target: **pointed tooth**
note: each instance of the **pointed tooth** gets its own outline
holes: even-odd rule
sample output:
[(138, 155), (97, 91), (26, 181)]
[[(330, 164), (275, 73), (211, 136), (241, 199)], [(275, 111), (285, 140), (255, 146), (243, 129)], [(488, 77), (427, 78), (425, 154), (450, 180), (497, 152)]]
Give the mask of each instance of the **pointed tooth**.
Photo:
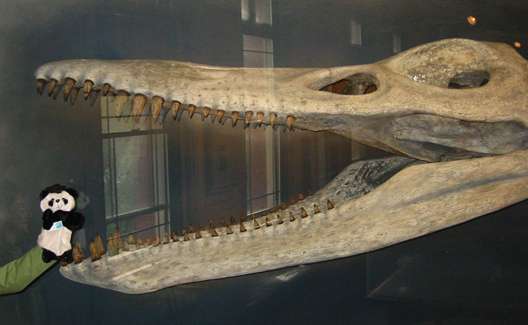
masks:
[(264, 121), (264, 113), (262, 112), (257, 112), (257, 126), (260, 127), (261, 127)]
[(200, 239), (202, 238), (201, 231), (199, 227), (198, 226), (194, 234), (195, 235), (195, 239)]
[(171, 113), (173, 120), (176, 120), (181, 109), (182, 104), (178, 101), (172, 101), (171, 108), (170, 107)]
[(256, 218), (254, 219), (253, 220), (253, 225), (255, 230), (256, 230), (260, 229), (260, 225), (257, 220)]
[(44, 79), (42, 79), (38, 78), (36, 82), (36, 89), (38, 94), (41, 95), (42, 95), (43, 92), (46, 84), (48, 82)]
[(51, 79), (49, 82), (47, 87), (48, 95), (49, 96), (51, 97), (54, 91), (56, 86), (57, 86), (58, 82), (56, 79)]
[(238, 111), (234, 111), (231, 113), (232, 123), (232, 127), (236, 127), (236, 125), (237, 123), (240, 118), (240, 113)]
[(334, 208), (335, 206), (333, 202), (329, 199), (327, 201), (327, 210), (330, 210)]
[(187, 107), (187, 108), (189, 119), (192, 119), (196, 111), (196, 106), (192, 104), (189, 104)]
[(233, 234), (233, 230), (231, 228), (228, 224), (225, 224), (226, 232), (227, 235)]
[(277, 120), (277, 115), (275, 113), (271, 113), (270, 116), (270, 125), (273, 129), (275, 125)]
[(114, 105), (115, 115), (117, 116), (121, 116), (123, 112), (123, 110), (125, 106), (128, 101), (129, 95), (127, 91), (123, 90), (118, 90), (114, 100)]
[(223, 110), (218, 110), (216, 115), (218, 118), (218, 122), (223, 125), (224, 123), (224, 119), (225, 111)]
[(249, 126), (252, 120), (253, 116), (253, 112), (251, 111), (246, 111), (244, 115), (245, 119), (245, 128)]
[(290, 115), (288, 115), (287, 118), (287, 128), (291, 131), (293, 130), (293, 126), (296, 119), (294, 116)]
[(279, 214), (276, 215), (277, 217), (278, 222), (276, 223), (281, 224), (284, 222), (282, 216)]
[(78, 242), (73, 247), (72, 252), (73, 260), (75, 264), (77, 264), (81, 263), (84, 259), (84, 254)]
[(272, 222), (270, 221), (268, 217), (265, 218), (265, 223), (267, 227), (272, 226)]
[(208, 107), (203, 107), (202, 110), (202, 121), (203, 121), (208, 118), (208, 117), (210, 114), (211, 109)]
[(164, 99), (162, 97), (158, 96), (153, 96), (151, 103), (151, 110), (152, 118), (153, 118), (155, 122), (159, 117), (164, 103)]
[(218, 236), (218, 232), (216, 230), (212, 221), (210, 221), (209, 231), (212, 237), (216, 237)]
[(86, 79), (88, 80), (85, 80), (83, 88), (84, 99), (87, 100), (91, 93), (94, 85), (94, 82), (90, 80)]
[(185, 241), (189, 241), (190, 239), (190, 238), (187, 231), (185, 229), (181, 232), (183, 232), (183, 240)]
[(308, 217), (308, 214), (304, 207), (301, 207), (301, 218), (305, 218)]
[(102, 88), (101, 94), (103, 95), (101, 96), (107, 96), (109, 93), (111, 89), (111, 85), (107, 83), (105, 83)]
[(56, 85), (54, 92), (53, 90), (52, 99), (55, 100), (56, 100), (58, 96), (61, 92), (62, 88), (63, 85), (61, 84), (57, 84), (57, 87)]
[(300, 193), (299, 193), (297, 197), (298, 201), (303, 201), (305, 198), (304, 194)]
[(76, 82), (74, 79), (70, 78), (66, 78), (65, 81), (64, 88), (63, 86), (63, 91), (64, 101), (66, 102), (68, 99), (72, 90), (76, 83)]
[(319, 213), (321, 212), (319, 206), (316, 204), (314, 204), (314, 215)]
[(137, 94), (133, 96), (132, 105), (132, 114), (134, 118), (135, 121), (138, 122), (140, 118), (144, 111), (147, 100), (147, 97), (141, 94)]
[(74, 105), (77, 99), (78, 95), (80, 91), (80, 88), (76, 87), (74, 87), (71, 91), (71, 93), (69, 97), (69, 101), (71, 105)]
[(242, 234), (242, 232), (246, 232), (246, 229), (244, 225), (244, 219), (242, 218), (240, 218), (239, 226), (240, 226), (239, 230)]

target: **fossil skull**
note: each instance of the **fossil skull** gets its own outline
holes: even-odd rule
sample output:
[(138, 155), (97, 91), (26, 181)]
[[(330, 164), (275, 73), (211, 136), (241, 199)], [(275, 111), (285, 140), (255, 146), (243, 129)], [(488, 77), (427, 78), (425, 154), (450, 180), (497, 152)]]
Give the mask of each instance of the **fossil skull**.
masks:
[(221, 123), (306, 129), (313, 131), (328, 130), (392, 153), (394, 157), (353, 163), (325, 187), (313, 195), (282, 209), (276, 209), (252, 220), (242, 220), (206, 229), (195, 229), (155, 245), (62, 268), (62, 274), (75, 281), (129, 293), (144, 293), (179, 284), (246, 274), (349, 256), (374, 250), (461, 223), (528, 198), (528, 96), (525, 90), (528, 85), (528, 65), (514, 50), (505, 44), (485, 43), (462, 39), (448, 39), (420, 46), (375, 64), (329, 68), (292, 69), (288, 68), (269, 69), (217, 67), (172, 61), (130, 60), (126, 61), (74, 60), (48, 63), (36, 70), (37, 90), (75, 102), (81, 92), (85, 97), (112, 96), (117, 113), (123, 114), (126, 101), (131, 101), (130, 114), (136, 117), (149, 114), (162, 122), (168, 115), (178, 120), (184, 114)]

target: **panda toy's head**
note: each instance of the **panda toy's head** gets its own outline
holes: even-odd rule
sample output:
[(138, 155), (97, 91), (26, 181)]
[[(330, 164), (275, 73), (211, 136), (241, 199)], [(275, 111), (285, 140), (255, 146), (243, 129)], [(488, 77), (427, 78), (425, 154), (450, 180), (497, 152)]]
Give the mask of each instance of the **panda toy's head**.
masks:
[(59, 184), (55, 184), (44, 189), (40, 194), (40, 207), (42, 212), (43, 212), (49, 209), (53, 212), (60, 211), (58, 210), (68, 212), (74, 210), (76, 205), (76, 199), (78, 196), (77, 192), (73, 189)]

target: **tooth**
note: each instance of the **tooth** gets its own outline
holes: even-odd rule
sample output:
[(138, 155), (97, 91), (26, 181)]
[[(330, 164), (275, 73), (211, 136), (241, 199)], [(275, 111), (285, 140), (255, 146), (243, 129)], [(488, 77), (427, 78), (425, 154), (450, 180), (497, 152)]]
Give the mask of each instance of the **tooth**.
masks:
[(188, 232), (185, 230), (182, 231), (183, 235), (183, 240), (185, 241), (189, 241), (190, 239), (189, 235), (188, 237)]
[(240, 228), (240, 230), (239, 230), (241, 233), (246, 231), (246, 229), (244, 225), (244, 219), (242, 218), (240, 218), (240, 224), (239, 222)]
[(197, 227), (197, 228), (194, 234), (195, 234), (195, 239), (199, 239), (202, 238), (200, 227)]
[(245, 112), (245, 128), (249, 126), (251, 122), (253, 116), (253, 112), (252, 111), (249, 111)]
[(85, 80), (83, 88), (84, 97), (85, 101), (89, 96), (93, 88), (94, 84), (94, 82), (90, 80)]
[(304, 194), (300, 193), (299, 193), (297, 197), (298, 201), (303, 201), (305, 199)]
[(143, 114), (147, 100), (147, 97), (141, 94), (137, 94), (133, 96), (132, 107), (132, 114), (136, 122), (140, 119), (142, 114)]
[(233, 234), (233, 230), (231, 228), (228, 224), (224, 223), (226, 230), (226, 234)]
[(216, 115), (218, 118), (218, 122), (223, 125), (224, 124), (224, 120), (223, 120), (225, 113), (226, 112), (222, 110), (218, 110)]
[(170, 237), (173, 242), (177, 242), (178, 241), (178, 237), (176, 233), (174, 232), (172, 232), (170, 236)]
[(96, 261), (100, 258), (97, 254), (97, 251), (96, 246), (94, 242), (90, 242), (89, 247), (91, 259), (92, 262)]
[(295, 217), (292, 211), (288, 211), (289, 215), (289, 219), (291, 223), (292, 222), (295, 221)]
[(111, 89), (111, 85), (107, 83), (106, 82), (103, 86), (102, 91), (102, 96), (107, 96), (109, 93)]
[(202, 112), (202, 121), (204, 121), (210, 114), (211, 109), (208, 107), (203, 107)]
[(257, 112), (257, 126), (260, 127), (261, 127), (263, 122), (264, 122), (264, 113), (262, 112)]
[(260, 229), (260, 226), (256, 218), (254, 219), (253, 220), (254, 229), (256, 230)]
[(97, 234), (94, 241), (97, 252), (99, 257), (100, 257), (105, 254), (105, 250), (103, 242), (101, 236), (98, 234)]
[(270, 116), (270, 125), (273, 129), (276, 123), (277, 117), (277, 115), (275, 113), (271, 113)]
[(290, 131), (294, 130), (293, 129), (293, 125), (296, 119), (294, 116), (290, 115), (288, 115), (287, 120), (287, 126)]
[(283, 222), (282, 216), (279, 214), (275, 215), (277, 216), (278, 224), (282, 224)]
[(333, 202), (329, 199), (327, 201), (327, 210), (330, 210), (334, 208), (335, 206)]
[(71, 105), (74, 105), (78, 96), (80, 89), (81, 88), (74, 87), (71, 92), (70, 96), (69, 97), (69, 101)]
[(238, 121), (240, 118), (240, 113), (238, 111), (234, 111), (231, 113), (232, 121), (232, 127), (236, 127), (236, 125)]
[(308, 217), (308, 214), (304, 207), (301, 207), (301, 218), (305, 218)]
[(320, 213), (320, 209), (318, 205), (316, 204), (314, 204), (314, 214), (316, 214)]
[(123, 110), (125, 106), (128, 101), (129, 93), (124, 90), (119, 90), (114, 100), (114, 105), (115, 115), (117, 116), (121, 116), (123, 112)]
[(73, 247), (72, 252), (74, 264), (78, 264), (83, 261), (85, 257), (79, 244), (77, 242)]
[(76, 82), (74, 79), (70, 78), (66, 78), (65, 81), (64, 88), (63, 86), (64, 101), (66, 102)]
[(178, 116), (179, 112), (181, 108), (181, 103), (177, 101), (173, 101), (171, 105), (171, 112), (173, 120), (176, 120)]
[(53, 93), (58, 82), (56, 79), (51, 79), (49, 83), (48, 84), (47, 91), (48, 89), (48, 96), (52, 97), (51, 96)]
[(272, 226), (272, 222), (268, 219), (268, 217), (265, 218), (265, 223), (267, 227)]
[(61, 92), (62, 84), (57, 84), (57, 86), (56, 86), (54, 91), (52, 95), (52, 99), (55, 100), (56, 100), (58, 96)]
[(36, 84), (36, 89), (38, 94), (41, 95), (42, 95), (44, 89), (47, 81), (44, 79), (37, 79)]
[(155, 121), (159, 118), (164, 101), (164, 100), (162, 97), (158, 96), (153, 96), (151, 104), (151, 107), (152, 117), (154, 120)]
[(192, 119), (194, 115), (196, 110), (196, 106), (191, 104), (190, 103), (187, 107), (188, 115), (189, 115), (189, 119)]
[(218, 234), (216, 230), (212, 221), (210, 221), (210, 224), (209, 231), (212, 237), (214, 237), (218, 236)]

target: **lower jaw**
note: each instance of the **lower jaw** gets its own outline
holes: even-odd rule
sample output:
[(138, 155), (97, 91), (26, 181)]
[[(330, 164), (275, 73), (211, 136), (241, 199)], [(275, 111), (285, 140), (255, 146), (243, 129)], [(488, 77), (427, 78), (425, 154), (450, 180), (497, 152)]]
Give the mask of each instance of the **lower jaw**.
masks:
[[(132, 294), (146, 293), (181, 284), (261, 272), (285, 267), (346, 257), (370, 251), (414, 238), (458, 224), (518, 202), (528, 197), (528, 172), (525, 165), (528, 160), (528, 149), (501, 156), (439, 163), (415, 164), (402, 158), (388, 158), (377, 161), (392, 162), (401, 167), (408, 166), (376, 188), (363, 187), (362, 191), (343, 193), (348, 188), (343, 184), (330, 184), (312, 196), (284, 211), (257, 218), (257, 225), (253, 220), (242, 223), (246, 231), (240, 231), (239, 225), (228, 228), (216, 228), (217, 237), (203, 231), (203, 238), (187, 240), (180, 238), (176, 241), (154, 247), (147, 247), (104, 258), (95, 262), (87, 261), (61, 268), (61, 273), (70, 280)], [(336, 208), (330, 209), (320, 204), (321, 212), (303, 217), (301, 207), (310, 212), (312, 204), (330, 196)], [(296, 211), (293, 221), (288, 211)], [(352, 164), (344, 172), (350, 171)]]

